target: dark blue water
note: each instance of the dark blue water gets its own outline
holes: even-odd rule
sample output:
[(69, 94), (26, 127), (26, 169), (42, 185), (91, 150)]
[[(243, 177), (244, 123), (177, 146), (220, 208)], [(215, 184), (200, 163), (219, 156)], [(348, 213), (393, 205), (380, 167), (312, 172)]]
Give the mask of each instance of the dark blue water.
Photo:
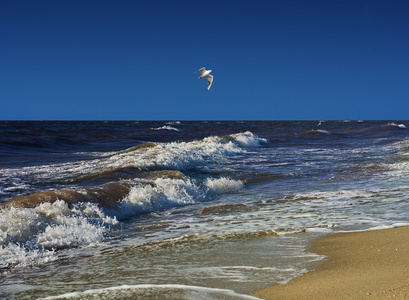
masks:
[(160, 299), (164, 293), (178, 299), (199, 298), (205, 294), (212, 294), (211, 299), (233, 299), (270, 284), (282, 283), (307, 271), (320, 257), (306, 251), (308, 240), (329, 232), (373, 229), (407, 224), (409, 213), (407, 202), (408, 148), (408, 121), (386, 121), (297, 121), (147, 122), (0, 122), (0, 259), (1, 281), (0, 294), (6, 298), (31, 299), (77, 292), (71, 297), (86, 298), (87, 293), (103, 300), (104, 292), (111, 299), (135, 298)]

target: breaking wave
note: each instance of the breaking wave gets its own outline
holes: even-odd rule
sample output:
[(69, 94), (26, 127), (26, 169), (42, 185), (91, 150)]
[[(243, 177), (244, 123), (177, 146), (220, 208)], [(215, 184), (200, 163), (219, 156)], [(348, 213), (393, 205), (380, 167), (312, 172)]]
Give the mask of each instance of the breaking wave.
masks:
[(259, 146), (267, 141), (248, 131), (244, 133), (233, 134), (228, 136), (210, 136), (198, 141), (162, 143), (147, 143), (116, 152), (100, 153), (98, 158), (89, 160), (83, 160), (66, 163), (32, 166), (14, 169), (10, 168), (1, 169), (3, 176), (0, 180), (0, 194), (14, 194), (16, 190), (7, 190), (18, 185), (20, 191), (31, 191), (26, 182), (39, 181), (53, 187), (56, 182), (74, 183), (86, 179), (120, 173), (126, 170), (131, 171), (132, 174), (143, 171), (169, 170), (170, 169), (182, 171), (191, 170), (196, 170), (208, 172), (214, 169), (219, 169), (223, 162), (230, 156), (245, 152), (247, 147)]
[(402, 124), (397, 124), (393, 122), (392, 123), (388, 123), (388, 126), (396, 127), (398, 128), (405, 129), (407, 128), (404, 124), (400, 123)]
[[(81, 191), (51, 191), (38, 193), (24, 197), (17, 197), (4, 206), (0, 218), (0, 268), (7, 268), (32, 264), (56, 259), (54, 251), (61, 249), (99, 244), (109, 232), (124, 219), (146, 213), (165, 210), (212, 199), (215, 194), (237, 191), (243, 186), (241, 182), (226, 178), (210, 179), (201, 184), (189, 179), (166, 178), (166, 176), (153, 179), (141, 179), (132, 185), (128, 182), (124, 183), (114, 183), (105, 185), (106, 190), (102, 187), (97, 187)], [(118, 199), (106, 197), (103, 195), (113, 195), (112, 188), (116, 189), (118, 198), (121, 193), (128, 192)], [(122, 184), (123, 190), (116, 188)], [(101, 192), (97, 197), (96, 189)], [(223, 189), (224, 183), (229, 184)], [(90, 198), (86, 198), (87, 192)]]
[(331, 133), (329, 131), (321, 129), (317, 129), (313, 130), (307, 131), (306, 132), (299, 134), (302, 135), (320, 135), (324, 134), (327, 135), (331, 135)]
[[(245, 187), (242, 181), (212, 174), (212, 168), (219, 172), (224, 162), (229, 156), (245, 152), (247, 147), (257, 146), (267, 141), (247, 132), (226, 136), (211, 136), (198, 141), (165, 143), (161, 144), (147, 143), (120, 151), (102, 155), (95, 159), (14, 169), (3, 169), (5, 179), (19, 178), (23, 184), (26, 176), (32, 180), (55, 186), (55, 182), (73, 183), (96, 178), (119, 178), (115, 172), (126, 169), (131, 174), (129, 179), (116, 181), (84, 188), (73, 185), (59, 189), (36, 191), (28, 195), (15, 197), (0, 205), (0, 269), (29, 265), (34, 263), (56, 259), (58, 250), (68, 248), (90, 246), (103, 242), (106, 235), (127, 219), (142, 214), (166, 210), (212, 199), (219, 195), (237, 191)], [(199, 177), (183, 175), (186, 170), (199, 170)], [(25, 188), (26, 193), (31, 189)], [(3, 189), (2, 193), (8, 192)]]
[(3, 209), (0, 216), (0, 268), (6, 268), (29, 265), (41, 261), (48, 261), (56, 259), (54, 252), (59, 249), (69, 248), (95, 244), (103, 240), (105, 234), (111, 226), (116, 225), (118, 222), (115, 217), (108, 217), (97, 204), (89, 203), (76, 204), (71, 207), (65, 202), (58, 200), (53, 203), (43, 203), (33, 208), (20, 208), (12, 207), (7, 209)]
[(163, 130), (174, 131), (178, 131), (179, 133), (179, 129), (176, 128), (171, 126), (161, 126), (163, 127), (153, 128), (151, 129), (154, 130)]

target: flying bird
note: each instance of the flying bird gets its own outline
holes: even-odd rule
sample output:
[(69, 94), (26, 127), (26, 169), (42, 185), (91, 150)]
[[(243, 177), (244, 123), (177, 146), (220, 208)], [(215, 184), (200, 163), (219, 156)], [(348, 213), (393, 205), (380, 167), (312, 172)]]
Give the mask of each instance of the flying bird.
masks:
[(206, 78), (208, 83), (207, 90), (209, 90), (212, 84), (213, 80), (213, 76), (209, 74), (211, 73), (209, 72), (212, 72), (212, 70), (206, 70), (204, 67), (198, 70), (199, 72), (200, 70), (201, 76), (197, 79)]

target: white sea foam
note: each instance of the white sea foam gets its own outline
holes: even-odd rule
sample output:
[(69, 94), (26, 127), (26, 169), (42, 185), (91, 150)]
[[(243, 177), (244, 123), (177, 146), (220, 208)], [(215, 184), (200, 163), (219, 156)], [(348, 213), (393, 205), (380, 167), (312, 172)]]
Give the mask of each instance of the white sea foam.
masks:
[(85, 218), (69, 218), (67, 224), (62, 224), (51, 226), (47, 226), (44, 232), (43, 232), (38, 235), (37, 242), (45, 248), (50, 249), (56, 248), (58, 249), (72, 247), (77, 247), (81, 245), (88, 245), (102, 240), (105, 228), (91, 224)]
[(237, 191), (243, 188), (244, 184), (239, 180), (234, 180), (226, 177), (223, 177), (219, 178), (207, 178), (205, 185), (212, 193), (219, 194), (227, 193)]
[(222, 279), (229, 282), (239, 282), (243, 284), (246, 283), (263, 281), (264, 277), (273, 278), (279, 283), (282, 284), (286, 283), (292, 279), (305, 273), (307, 271), (304, 269), (299, 269), (295, 267), (280, 268), (276, 267), (267, 267), (245, 266), (218, 266), (216, 267), (206, 267), (196, 268), (192, 270), (192, 276), (198, 277), (209, 278), (215, 278)]
[(109, 165), (116, 168), (129, 167), (131, 166), (146, 169), (161, 168), (183, 170), (191, 167), (200, 168), (206, 168), (215, 163), (221, 163), (229, 156), (245, 151), (239, 144), (233, 141), (227, 141), (221, 137), (215, 136), (211, 136), (199, 141), (185, 142), (176, 142), (159, 144), (155, 147), (141, 149), (139, 148), (132, 151), (121, 152), (109, 158)]
[(162, 285), (144, 284), (142, 285), (125, 285), (99, 289), (89, 290), (82, 292), (76, 292), (55, 296), (51, 296), (44, 298), (39, 298), (43, 300), (66, 299), (134, 299), (146, 297), (158, 299), (195, 299), (199, 300), (236, 299), (259, 300), (260, 298), (243, 294), (240, 294), (228, 289), (221, 289), (193, 286), (173, 284)]
[[(198, 183), (190, 179), (159, 178), (152, 180), (142, 180), (130, 190), (129, 194), (122, 200), (116, 209), (102, 209), (99, 205), (92, 203), (79, 203), (71, 207), (63, 201), (59, 200), (53, 203), (44, 203), (34, 208), (17, 208), (13, 207), (3, 210), (0, 216), (0, 255), (0, 266), (6, 267), (12, 265), (23, 265), (34, 262), (36, 256), (40, 262), (43, 258), (52, 259), (54, 249), (60, 249), (92, 245), (103, 241), (105, 235), (111, 226), (118, 223), (117, 218), (122, 219), (139, 214), (165, 210), (210, 199), (216, 195), (236, 191), (243, 187), (243, 182), (227, 178), (208, 178), (202, 183)], [(17, 253), (13, 257), (12, 253)]]
[(263, 138), (261, 138), (255, 135), (249, 131), (247, 131), (243, 133), (233, 134), (230, 136), (234, 138), (236, 143), (237, 143), (241, 146), (247, 147), (250, 146), (255, 147), (260, 146), (261, 143), (267, 143), (267, 140)]
[[(29, 178), (29, 181), (39, 181), (43, 182), (59, 180), (63, 180), (68, 181), (82, 176), (86, 176), (109, 170), (113, 170), (123, 168), (136, 168), (144, 170), (157, 169), (168, 169), (185, 170), (193, 167), (206, 169), (217, 163), (219, 166), (230, 156), (245, 152), (247, 147), (258, 147), (267, 140), (259, 137), (248, 131), (243, 133), (231, 134), (229, 140), (219, 136), (210, 136), (198, 141), (182, 142), (162, 143), (152, 147), (137, 147), (128, 149), (123, 151), (104, 153), (90, 153), (99, 157), (95, 159), (76, 161), (64, 163), (30, 166), (15, 169), (11, 168), (6, 168), (1, 170), (2, 174), (5, 178), (2, 183), (10, 189), (17, 188), (23, 188), (27, 190), (28, 186), (25, 177)], [(4, 194), (7, 190), (1, 189)]]
[(103, 236), (109, 227), (117, 223), (116, 218), (105, 216), (100, 208), (96, 204), (86, 203), (69, 208), (65, 202), (60, 200), (53, 203), (44, 203), (34, 208), (13, 208), (4, 209), (0, 215), (0, 266), (4, 267), (29, 264), (45, 260), (52, 260), (54, 249), (83, 246), (97, 243), (103, 240)]
[(59, 200), (53, 203), (44, 203), (34, 208), (9, 208), (3, 210), (0, 216), (0, 255), (0, 266), (6, 267), (10, 265), (23, 265), (34, 262), (36, 257), (40, 261), (44, 259), (52, 259), (54, 249), (70, 248), (95, 244), (102, 241), (109, 227), (118, 223), (116, 217), (120, 219), (138, 214), (165, 210), (209, 199), (213, 195), (235, 191), (243, 187), (242, 182), (223, 177), (216, 179), (207, 179), (203, 185), (188, 179), (157, 178), (152, 181), (144, 181), (132, 188), (127, 196), (121, 202), (118, 208), (104, 211), (96, 204), (88, 203), (81, 203), (70, 207), (63, 201)]
[(325, 130), (318, 129), (317, 131), (316, 129), (316, 132), (323, 133), (328, 135), (332, 135), (331, 134), (329, 131)]
[(321, 201), (325, 201), (325, 203), (330, 203), (330, 201), (348, 200), (355, 199), (364, 198), (368, 198), (372, 197), (380, 191), (356, 190), (340, 190), (338, 191), (325, 191), (321, 192), (299, 193), (294, 195), (293, 198), (295, 200), (302, 200), (315, 201), (313, 200)]
[(20, 244), (11, 243), (6, 246), (0, 245), (0, 268), (8, 268), (12, 266), (25, 266), (44, 263), (56, 260), (55, 252), (52, 250), (46, 250), (39, 248), (30, 249)]
[(307, 228), (306, 227), (305, 232), (318, 233), (330, 233), (334, 231), (330, 228)]
[(171, 208), (178, 207), (210, 199), (215, 195), (233, 192), (242, 189), (244, 186), (241, 181), (223, 177), (221, 178), (207, 178), (203, 184), (197, 183), (189, 179), (184, 180), (180, 179), (162, 178), (158, 178), (148, 184), (144, 182), (132, 188), (127, 196), (122, 201), (118, 209), (112, 211), (119, 219), (143, 213), (166, 210)]
[(395, 160), (392, 164), (388, 164), (386, 165), (389, 170), (388, 175), (394, 178), (404, 178), (406, 179), (409, 175), (409, 164), (408, 160), (409, 156), (409, 141), (407, 140), (403, 140), (405, 141), (400, 141), (396, 143), (392, 144), (391, 148), (393, 149), (397, 149), (399, 150), (398, 155)]
[[(159, 211), (207, 200), (220, 194), (237, 191), (243, 187), (243, 182), (224, 177), (207, 179), (202, 182), (198, 182), (191, 179), (159, 178), (152, 180), (142, 180), (131, 189), (129, 193), (120, 203), (118, 208), (114, 210), (103, 209), (96, 204), (88, 203), (80, 203), (70, 207), (64, 201), (57, 201), (53, 203), (44, 203), (34, 208), (8, 208), (3, 210), (0, 216), (0, 250), (4, 255), (0, 255), (0, 266), (23, 265), (33, 261), (35, 257), (51, 259), (54, 249), (86, 246), (101, 242), (111, 226), (117, 224), (119, 219), (144, 213)], [(108, 157), (101, 157), (97, 159), (14, 169), (1, 169), (7, 179), (26, 175), (32, 180), (48, 181), (67, 180), (103, 171), (109, 169), (133, 167), (144, 169), (173, 169), (182, 170), (192, 168), (208, 168), (215, 164), (219, 170), (225, 160), (230, 156), (244, 152), (246, 147), (258, 146), (266, 140), (261, 139), (249, 132), (231, 135), (231, 139), (215, 136), (211, 136), (198, 141), (165, 143), (154, 146), (131, 149), (126, 151), (120, 151)], [(14, 252), (18, 254), (14, 257), (5, 254)], [(24, 180), (19, 180), (19, 184), (24, 184)]]
[(397, 127), (402, 129), (406, 129), (407, 127), (403, 124), (397, 124), (393, 122), (392, 123), (388, 123), (389, 126), (392, 126)]
[(115, 213), (119, 218), (123, 218), (129, 216), (156, 211), (160, 211), (193, 203), (202, 199), (205, 199), (205, 192), (202, 190), (190, 180), (173, 179), (165, 178), (158, 178), (153, 181), (153, 184), (143, 184), (136, 186), (131, 189), (129, 194), (121, 203)]
[[(391, 165), (389, 165), (390, 171), (389, 169), (389, 174), (391, 177), (404, 178), (406, 179), (408, 177), (409, 173), (409, 162), (401, 161), (399, 162), (397, 162)], [(402, 156), (408, 156), (406, 155), (408, 154), (404, 155)]]
[(161, 126), (163, 127), (155, 128), (151, 128), (154, 130), (165, 130), (174, 131), (178, 131), (180, 130), (174, 127), (168, 126)]

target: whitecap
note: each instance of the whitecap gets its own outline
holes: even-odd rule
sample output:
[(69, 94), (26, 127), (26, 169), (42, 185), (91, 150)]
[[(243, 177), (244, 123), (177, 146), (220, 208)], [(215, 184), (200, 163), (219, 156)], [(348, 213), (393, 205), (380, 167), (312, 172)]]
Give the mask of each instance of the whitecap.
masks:
[[(122, 151), (103, 153), (91, 153), (99, 157), (94, 159), (55, 164), (31, 166), (20, 168), (6, 168), (1, 170), (5, 178), (9, 178), (4, 184), (12, 186), (18, 177), (20, 188), (24, 188), (25, 179), (20, 176), (26, 176), (32, 181), (50, 182), (61, 181), (68, 181), (93, 174), (110, 170), (125, 168), (135, 168), (143, 170), (158, 169), (169, 169), (184, 170), (192, 167), (202, 169), (211, 168), (213, 164), (221, 164), (230, 156), (245, 152), (247, 147), (257, 147), (268, 140), (259, 137), (248, 131), (248, 132), (233, 134), (226, 137), (214, 136), (210, 136), (198, 141), (184, 142), (159, 143), (145, 147), (142, 145), (130, 148)], [(3, 189), (2, 192), (8, 192)]]
[(180, 130), (174, 127), (168, 126), (161, 126), (163, 127), (153, 128), (151, 129), (154, 130), (166, 130), (173, 131), (177, 131), (179, 132)]
[(313, 132), (322, 133), (327, 135), (331, 135), (332, 134), (328, 131), (326, 130), (316, 129), (318, 130), (313, 130)]
[(171, 208), (183, 206), (188, 204), (192, 204), (206, 199), (208, 194), (192, 181), (188, 179), (184, 180), (180, 179), (162, 178), (157, 178), (149, 184), (141, 184), (132, 188), (129, 193), (121, 202), (118, 208), (110, 212), (121, 219), (139, 214), (166, 210)]
[(402, 129), (406, 129), (407, 127), (403, 124), (397, 124), (393, 122), (392, 123), (388, 123), (389, 126), (397, 127)]
[(244, 186), (243, 182), (239, 180), (234, 180), (226, 177), (223, 177), (219, 178), (207, 178), (205, 182), (205, 186), (209, 189), (209, 191), (216, 194), (220, 194), (238, 191), (239, 190), (243, 188)]
[(268, 143), (267, 139), (258, 137), (258, 136), (249, 131), (247, 131), (243, 133), (234, 134), (230, 135), (230, 136), (235, 139), (233, 140), (241, 146), (247, 147), (252, 146), (252, 147), (256, 147), (260, 146), (261, 143)]

